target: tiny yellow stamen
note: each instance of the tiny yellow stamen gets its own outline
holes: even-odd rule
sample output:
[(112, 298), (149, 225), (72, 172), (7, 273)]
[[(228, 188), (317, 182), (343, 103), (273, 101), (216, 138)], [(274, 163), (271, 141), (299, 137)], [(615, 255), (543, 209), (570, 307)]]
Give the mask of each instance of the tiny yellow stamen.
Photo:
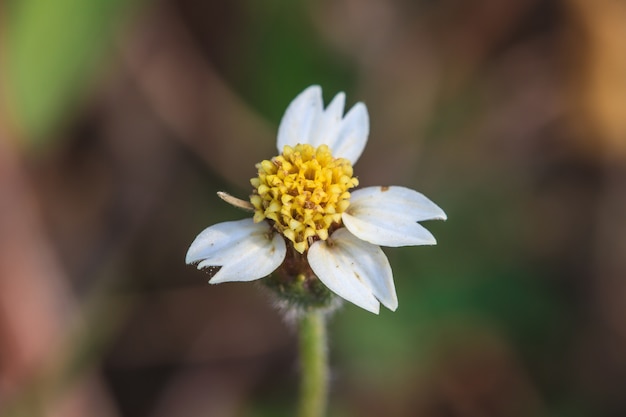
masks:
[(265, 219), (271, 220), (275, 228), (293, 243), (294, 248), (302, 254), (307, 250), (312, 239), (328, 240), (330, 226), (341, 224), (341, 214), (348, 208), (350, 195), (348, 190), (358, 185), (358, 179), (354, 177), (351, 162), (343, 158), (334, 158), (328, 146), (322, 145), (317, 148), (307, 144), (299, 144), (293, 147), (285, 146), (281, 155), (275, 157), (271, 160), (265, 160), (257, 164), (258, 176), (250, 180), (254, 190), (250, 200), (255, 210), (254, 221), (259, 222)]

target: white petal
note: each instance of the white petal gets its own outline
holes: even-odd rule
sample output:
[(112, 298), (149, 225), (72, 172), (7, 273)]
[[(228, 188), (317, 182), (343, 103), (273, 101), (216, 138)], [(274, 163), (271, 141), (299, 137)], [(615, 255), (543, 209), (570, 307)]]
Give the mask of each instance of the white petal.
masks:
[(439, 219), (443, 220), (447, 218), (443, 210), (422, 194), (404, 187), (393, 186), (391, 187), (369, 187), (358, 190), (351, 193), (350, 205), (342, 217), (344, 225), (356, 236), (368, 242), (378, 245), (394, 247), (412, 245), (436, 245), (436, 240), (430, 232), (416, 222), (418, 221)]
[(330, 148), (334, 157), (339, 158), (339, 157), (348, 159), (353, 165), (357, 162), (363, 151), (366, 145), (369, 133), (369, 118), (366, 106), (360, 102), (353, 106), (342, 121), (339, 129), (335, 135), (329, 137), (326, 143)]
[(379, 305), (377, 299), (388, 308), (395, 312), (398, 304), (391, 268), (387, 258), (380, 247), (365, 242), (352, 235), (347, 229), (343, 228), (334, 232), (328, 240), (315, 242), (308, 251), (308, 261), (313, 271), (326, 286), (338, 295), (362, 308), (378, 315)]
[(305, 144), (309, 143), (314, 127), (318, 121), (322, 114), (323, 107), (322, 96), (322, 91), (320, 86), (315, 85), (307, 88), (294, 99), (288, 107), (282, 119), (278, 129), (277, 142), (278, 154), (282, 153), (284, 145), (294, 146), (298, 144)]
[(342, 125), (342, 121), (345, 102), (345, 94), (341, 91), (333, 99), (324, 111), (313, 130), (309, 144), (315, 147), (317, 147), (323, 144), (328, 144), (335, 140)]
[(286, 252), (286, 246), (284, 240), (278, 233), (270, 237), (270, 227), (266, 222), (254, 223), (251, 218), (237, 221), (225, 222), (214, 225), (201, 232), (192, 243), (186, 255), (186, 260), (188, 264), (199, 262), (198, 269), (214, 266), (221, 266), (221, 269), (209, 280), (213, 284), (230, 281), (250, 281), (265, 277), (275, 270), (283, 262)]

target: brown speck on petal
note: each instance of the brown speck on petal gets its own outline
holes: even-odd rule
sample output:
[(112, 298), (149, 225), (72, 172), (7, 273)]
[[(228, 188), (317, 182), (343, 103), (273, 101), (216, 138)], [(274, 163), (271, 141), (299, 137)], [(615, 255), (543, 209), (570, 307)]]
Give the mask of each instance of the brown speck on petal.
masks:
[(381, 191), (381, 192), (385, 192), (389, 190), (390, 187), (388, 186), (382, 186), (380, 187)]

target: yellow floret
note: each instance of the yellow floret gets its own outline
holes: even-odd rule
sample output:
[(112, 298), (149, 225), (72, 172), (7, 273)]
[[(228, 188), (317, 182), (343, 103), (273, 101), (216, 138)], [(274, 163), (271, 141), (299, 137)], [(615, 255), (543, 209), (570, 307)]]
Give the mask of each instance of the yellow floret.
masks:
[(303, 253), (308, 249), (310, 243), (316, 239), (327, 240), (330, 226), (341, 224), (341, 214), (348, 208), (350, 195), (348, 190), (358, 185), (358, 179), (353, 176), (353, 170), (349, 160), (342, 158), (334, 158), (327, 145), (322, 145), (317, 148), (307, 144), (299, 144), (293, 147), (285, 146), (281, 155), (257, 164), (258, 176), (250, 180), (254, 190), (250, 200), (255, 209), (254, 221), (258, 222), (269, 219), (277, 230), (290, 241), (298, 252)]

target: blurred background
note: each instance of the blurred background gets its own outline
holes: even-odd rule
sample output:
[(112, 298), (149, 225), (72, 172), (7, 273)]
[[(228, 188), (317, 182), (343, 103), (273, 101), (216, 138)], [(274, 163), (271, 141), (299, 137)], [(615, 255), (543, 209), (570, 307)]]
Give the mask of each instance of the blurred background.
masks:
[(444, 208), (450, 220), (425, 224), (440, 242), (434, 247), (387, 248), (401, 305), (395, 314), (383, 309), (378, 317), (347, 303), (330, 321), (332, 382), (330, 416), (539, 417), (625, 416), (626, 408), (626, 2), (619, 0), (304, 0), (226, 1), (178, 0), (6, 0), (0, 2), (0, 416), (110, 417), (291, 416), (296, 402), (298, 375), (295, 330), (284, 322), (259, 284), (208, 285), (208, 276), (183, 263), (187, 248), (198, 232), (211, 224), (247, 216), (216, 198), (218, 189), (246, 198), (256, 162), (274, 156), (277, 125), (288, 103), (309, 84), (321, 84), (327, 103), (339, 90), (347, 93), (348, 106), (362, 100), (368, 107), (372, 126), (369, 143), (355, 170), (362, 186), (396, 184), (418, 189)]

